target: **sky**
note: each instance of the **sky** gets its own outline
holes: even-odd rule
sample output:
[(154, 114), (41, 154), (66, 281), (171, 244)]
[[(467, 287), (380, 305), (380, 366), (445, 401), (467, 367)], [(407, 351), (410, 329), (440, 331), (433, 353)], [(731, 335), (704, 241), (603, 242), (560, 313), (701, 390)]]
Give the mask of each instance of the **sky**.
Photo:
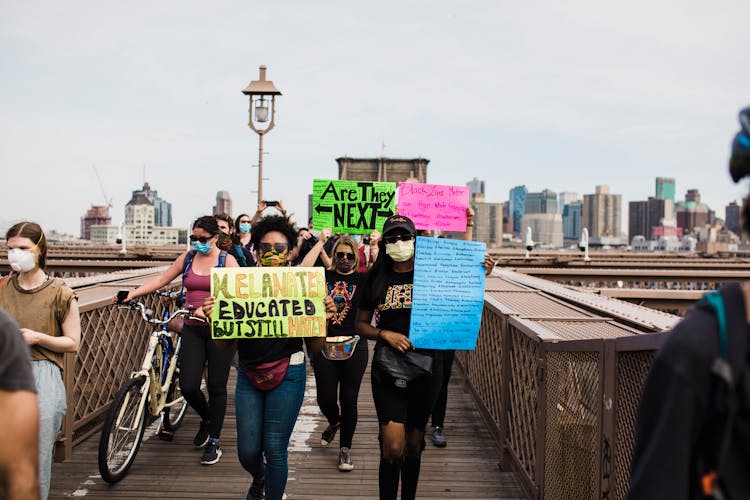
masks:
[(463, 185), (474, 177), (485, 180), (487, 201), (504, 202), (513, 186), (588, 194), (602, 183), (623, 196), (623, 213), (627, 216), (627, 202), (653, 197), (655, 176), (675, 177), (678, 201), (689, 188), (699, 188), (703, 199), (723, 218), (725, 204), (747, 194), (747, 185), (733, 185), (726, 170), (731, 140), (738, 128), (737, 111), (750, 104), (749, 1), (732, 1), (441, 1), (198, 1), (116, 2), (103, 0), (67, 2), (2, 0), (0, 23), (0, 226), (26, 219), (38, 221), (45, 228), (80, 235), (80, 218), (90, 206), (112, 200), (112, 222), (119, 225), (132, 192), (146, 181), (173, 205), (174, 224), (183, 227), (212, 209), (219, 189), (230, 192), (236, 215), (256, 208), (258, 136), (248, 129), (247, 99), (241, 92), (263, 65), (282, 95), (277, 101), (276, 126), (264, 139), (264, 199), (281, 199), (298, 223), (305, 223), (313, 178), (337, 178), (337, 156), (427, 158), (429, 183)]

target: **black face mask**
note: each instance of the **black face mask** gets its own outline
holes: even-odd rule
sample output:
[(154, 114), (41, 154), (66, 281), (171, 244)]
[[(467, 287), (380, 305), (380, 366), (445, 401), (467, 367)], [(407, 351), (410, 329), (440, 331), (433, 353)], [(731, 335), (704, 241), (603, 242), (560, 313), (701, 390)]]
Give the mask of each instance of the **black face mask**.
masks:
[(217, 243), (217, 247), (223, 250), (230, 250), (232, 243), (232, 237), (228, 234), (223, 232), (219, 232), (219, 237)]
[(333, 257), (333, 263), (336, 270), (341, 272), (346, 273), (352, 270), (354, 266), (354, 259), (350, 260), (346, 258)]

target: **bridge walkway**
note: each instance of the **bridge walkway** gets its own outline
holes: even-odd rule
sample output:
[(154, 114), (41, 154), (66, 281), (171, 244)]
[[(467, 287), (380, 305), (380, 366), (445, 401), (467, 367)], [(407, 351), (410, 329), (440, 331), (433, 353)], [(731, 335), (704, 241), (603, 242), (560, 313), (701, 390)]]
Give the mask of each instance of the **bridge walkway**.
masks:
[[(127, 477), (117, 485), (109, 485), (99, 477), (97, 465), (98, 433), (76, 447), (71, 459), (53, 465), (51, 499), (85, 498), (90, 500), (123, 498), (134, 499), (244, 499), (250, 483), (250, 477), (239, 464), (236, 451), (234, 396), (236, 372), (233, 368), (230, 378), (228, 405), (222, 439), (222, 460), (213, 466), (200, 466), (200, 451), (192, 447), (192, 439), (198, 425), (198, 416), (190, 409), (173, 442), (162, 442), (155, 438), (153, 429), (146, 430), (147, 436)], [(514, 473), (501, 471), (498, 448), (471, 394), (464, 389), (465, 377), (456, 363), (450, 385), (446, 422), (447, 448), (440, 449), (428, 444), (423, 456), (418, 498), (491, 499), (525, 499)], [(378, 468), (377, 421), (371, 393), (369, 368), (363, 379), (359, 400), (359, 420), (352, 449), (355, 471), (347, 473), (337, 471), (338, 439), (327, 449), (319, 444), (320, 434), (327, 425), (315, 402), (315, 380), (308, 364), (307, 388), (304, 402), (290, 444), (288, 499), (372, 499), (378, 497)]]

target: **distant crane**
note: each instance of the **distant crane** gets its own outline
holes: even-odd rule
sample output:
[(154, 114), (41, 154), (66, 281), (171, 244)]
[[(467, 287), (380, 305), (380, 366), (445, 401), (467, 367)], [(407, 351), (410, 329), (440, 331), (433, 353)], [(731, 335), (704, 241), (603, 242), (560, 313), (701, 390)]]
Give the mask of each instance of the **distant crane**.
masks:
[(101, 178), (99, 173), (98, 170), (95, 165), (91, 165), (94, 171), (100, 187), (102, 193), (104, 197), (107, 208), (108, 209), (112, 207), (112, 198), (108, 198)]

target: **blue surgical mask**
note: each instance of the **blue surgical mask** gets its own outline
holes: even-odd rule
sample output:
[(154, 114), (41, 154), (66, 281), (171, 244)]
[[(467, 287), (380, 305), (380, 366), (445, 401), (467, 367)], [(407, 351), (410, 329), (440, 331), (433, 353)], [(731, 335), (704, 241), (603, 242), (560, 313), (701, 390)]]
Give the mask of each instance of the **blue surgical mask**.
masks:
[(202, 254), (208, 254), (211, 250), (211, 244), (207, 242), (203, 243), (197, 241), (192, 243), (193, 248), (198, 252)]
[(239, 228), (240, 232), (245, 233), (249, 233), (251, 230), (251, 224), (249, 223), (243, 223), (239, 225)]

